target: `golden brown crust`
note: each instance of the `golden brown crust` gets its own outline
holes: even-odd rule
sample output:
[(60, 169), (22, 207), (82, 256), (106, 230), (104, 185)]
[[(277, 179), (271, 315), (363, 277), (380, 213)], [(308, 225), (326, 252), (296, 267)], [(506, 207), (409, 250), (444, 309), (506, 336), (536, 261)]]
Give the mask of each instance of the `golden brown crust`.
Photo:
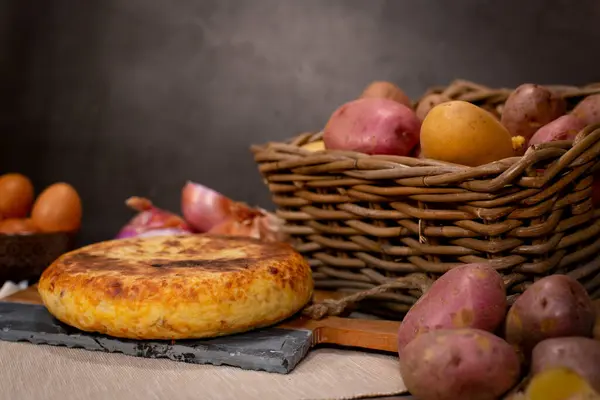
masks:
[(118, 337), (142, 339), (176, 339), (210, 337), (230, 334), (273, 324), (294, 314), (308, 302), (312, 294), (313, 284), (310, 268), (305, 260), (286, 243), (265, 243), (249, 238), (206, 235), (185, 235), (181, 236), (137, 238), (96, 243), (63, 255), (44, 271), (39, 283), (39, 292), (47, 308), (57, 319), (82, 330), (99, 332)]

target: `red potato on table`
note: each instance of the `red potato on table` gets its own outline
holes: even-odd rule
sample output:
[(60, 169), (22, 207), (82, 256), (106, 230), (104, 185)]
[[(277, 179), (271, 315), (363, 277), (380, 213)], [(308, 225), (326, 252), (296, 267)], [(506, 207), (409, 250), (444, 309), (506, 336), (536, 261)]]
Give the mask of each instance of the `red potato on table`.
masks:
[(419, 142), (419, 137), (421, 122), (411, 109), (395, 101), (382, 98), (362, 98), (344, 104), (333, 113), (324, 130), (323, 139), (327, 150), (339, 150), (354, 151), (372, 155), (377, 154), (407, 156)]
[(520, 361), (514, 349), (502, 339), (488, 332), (477, 329), (464, 329), (450, 330), (442, 329), (420, 335), (405, 347), (400, 362), (401, 374), (409, 392), (421, 400), (495, 400), (512, 388), (520, 379)]
[(475, 328), (491, 332), (495, 331), (501, 324), (504, 319), (507, 307), (505, 287), (501, 276), (493, 268), (486, 264), (467, 264), (451, 269), (435, 281), (430, 288), (413, 306), (407, 313), (400, 326), (398, 333), (398, 350), (401, 358), (405, 347), (413, 340), (420, 335), (433, 330), (444, 329)]
[(507, 315), (505, 326), (505, 336), (506, 340), (520, 350), (524, 358), (528, 360), (534, 347), (541, 341), (549, 338), (578, 336), (585, 337), (592, 337), (595, 320), (595, 312), (592, 302), (583, 286), (574, 279), (564, 275), (556, 275), (546, 276), (533, 284), (514, 302)]

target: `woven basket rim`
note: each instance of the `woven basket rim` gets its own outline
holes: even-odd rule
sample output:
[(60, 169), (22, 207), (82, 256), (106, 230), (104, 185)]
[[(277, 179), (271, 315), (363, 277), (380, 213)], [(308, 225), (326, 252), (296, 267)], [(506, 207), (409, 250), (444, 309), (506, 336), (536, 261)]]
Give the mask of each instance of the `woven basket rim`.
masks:
[[(271, 142), (264, 146), (255, 146), (253, 149), (255, 160), (260, 164), (259, 171), (265, 173), (272, 169), (278, 169), (287, 165), (291, 168), (296, 163), (306, 171), (311, 171), (311, 163), (318, 169), (320, 164), (327, 163), (331, 165), (352, 164), (357, 171), (351, 176), (356, 178), (403, 179), (423, 180), (414, 185), (425, 186), (451, 184), (470, 180), (472, 184), (466, 184), (465, 189), (477, 192), (494, 192), (504, 187), (518, 174), (548, 158), (557, 158), (551, 173), (537, 178), (523, 178), (525, 187), (539, 188), (567, 167), (574, 168), (594, 161), (595, 147), (600, 138), (600, 123), (585, 128), (572, 140), (558, 141), (530, 146), (523, 156), (512, 157), (475, 167), (471, 167), (434, 160), (401, 156), (371, 155), (356, 152), (329, 150), (314, 152), (299, 147), (308, 142), (313, 136), (302, 134), (291, 143), (283, 143)], [(276, 160), (277, 151), (293, 155), (289, 160), (283, 161)]]

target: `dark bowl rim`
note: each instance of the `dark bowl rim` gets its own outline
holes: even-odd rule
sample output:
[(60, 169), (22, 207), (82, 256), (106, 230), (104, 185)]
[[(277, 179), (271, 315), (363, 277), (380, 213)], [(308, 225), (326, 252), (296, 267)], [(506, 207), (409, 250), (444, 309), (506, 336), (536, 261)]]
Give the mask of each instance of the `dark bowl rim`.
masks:
[(76, 235), (79, 231), (74, 231), (68, 232), (40, 232), (20, 234), (12, 234), (0, 233), (0, 240), (5, 239), (16, 239), (43, 238), (47, 238), (63, 236), (72, 237)]

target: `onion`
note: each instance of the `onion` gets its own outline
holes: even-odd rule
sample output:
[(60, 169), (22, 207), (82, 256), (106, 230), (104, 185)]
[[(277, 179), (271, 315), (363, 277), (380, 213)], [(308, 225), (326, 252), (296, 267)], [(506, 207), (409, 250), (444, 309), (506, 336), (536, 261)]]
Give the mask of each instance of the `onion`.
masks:
[(184, 219), (177, 215), (168, 211), (155, 207), (150, 200), (139, 197), (131, 197), (126, 200), (126, 205), (132, 209), (140, 212), (128, 222), (119, 232), (116, 237), (118, 239), (123, 238), (145, 236), (167, 235), (184, 234), (193, 232), (191, 227), (186, 223)]
[(275, 215), (264, 210), (260, 209), (260, 214), (246, 219), (241, 219), (231, 218), (212, 228), (209, 232), (211, 234), (218, 234), (238, 236), (246, 236), (265, 241), (270, 242), (278, 241), (282, 242), (287, 240), (287, 236), (282, 232), (283, 221)]
[(187, 223), (200, 232), (208, 232), (214, 227), (221, 224), (233, 217), (240, 220), (247, 219), (259, 213), (242, 203), (235, 202), (223, 195), (203, 185), (188, 181), (182, 191), (182, 213)]
[(139, 237), (144, 237), (163, 236), (186, 235), (193, 234), (188, 230), (177, 228), (167, 228), (165, 229), (161, 229), (149, 230), (141, 233), (136, 236)]
[(259, 208), (252, 208), (242, 202), (236, 202), (217, 192), (200, 184), (188, 181), (182, 191), (182, 212), (187, 223), (200, 232), (238, 236), (246, 236), (267, 241), (285, 241), (286, 238), (281, 229), (283, 221), (272, 213)]

